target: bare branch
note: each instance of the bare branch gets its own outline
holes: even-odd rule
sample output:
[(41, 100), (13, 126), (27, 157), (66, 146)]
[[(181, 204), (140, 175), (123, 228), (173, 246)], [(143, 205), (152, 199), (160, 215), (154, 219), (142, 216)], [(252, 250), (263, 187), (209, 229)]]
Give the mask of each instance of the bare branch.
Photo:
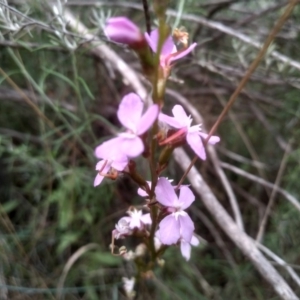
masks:
[(250, 180), (258, 183), (271, 189), (275, 190), (282, 195), (289, 201), (293, 204), (296, 209), (300, 211), (300, 202), (293, 196), (285, 190), (261, 178), (252, 174), (248, 173), (241, 169), (231, 165), (227, 163), (221, 162), (222, 167), (242, 176)]

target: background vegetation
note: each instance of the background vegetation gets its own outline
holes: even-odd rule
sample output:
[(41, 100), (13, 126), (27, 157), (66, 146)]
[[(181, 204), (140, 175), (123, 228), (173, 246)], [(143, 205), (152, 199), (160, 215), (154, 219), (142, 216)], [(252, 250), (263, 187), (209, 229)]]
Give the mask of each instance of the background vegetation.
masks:
[[(63, 5), (106, 43), (101, 27), (109, 15), (126, 15), (145, 29), (144, 15), (141, 1), (75, 1), (46, 3), (42, 1), (19, 0), (0, 3), (0, 231), (0, 299), (56, 299), (59, 294), (66, 299), (124, 299), (121, 278), (135, 273), (132, 264), (110, 254), (111, 231), (118, 220), (132, 203), (139, 204), (135, 185), (124, 176), (115, 182), (108, 180), (98, 188), (93, 188), (95, 159), (92, 150), (119, 125), (115, 116), (116, 109), (122, 96), (132, 90), (109, 63), (90, 53), (85, 36), (72, 32), (62, 17), (59, 4)], [(263, 235), (262, 244), (281, 258), (299, 274), (300, 265), (299, 210), (287, 200), (287, 195), (299, 199), (299, 169), (300, 105), (299, 98), (300, 8), (299, 4), (278, 36), (231, 111), (218, 129), (222, 142), (216, 148), (220, 159), (237, 198), (246, 232), (255, 239), (265, 211), (271, 197), (275, 200)], [(216, 120), (223, 107), (257, 53), (256, 43), (263, 42), (288, 1), (260, 0), (204, 1), (183, 0), (170, 2), (169, 25), (184, 26), (190, 35), (190, 40), (199, 44), (194, 53), (176, 65), (168, 85), (166, 107), (173, 105), (181, 95), (200, 112), (205, 121), (205, 127), (210, 128)], [(164, 257), (166, 263), (164, 268), (156, 270), (154, 278), (139, 286), (137, 299), (278, 299), (273, 290), (260, 276), (252, 265), (214, 223), (214, 218), (207, 213), (198, 197), (190, 211), (202, 240), (200, 247), (194, 248), (189, 263), (183, 260), (178, 249), (169, 249)], [(232, 214), (227, 196), (210, 160), (195, 164), (224, 207)], [(126, 48), (109, 43), (111, 47), (138, 72), (140, 71), (136, 56)], [(293, 279), (274, 257), (269, 258), (296, 293), (300, 295), (299, 281)], [(167, 171), (177, 182), (183, 174), (175, 163), (171, 163)], [(271, 196), (275, 190), (259, 183), (259, 178), (280, 186), (284, 192)], [(134, 247), (137, 241), (130, 241), (127, 247)], [(256, 175), (256, 179), (249, 178), (249, 173)], [(286, 63), (278, 53), (289, 59)], [(201, 20), (208, 20), (206, 27)], [(54, 4), (58, 13), (52, 9)]]

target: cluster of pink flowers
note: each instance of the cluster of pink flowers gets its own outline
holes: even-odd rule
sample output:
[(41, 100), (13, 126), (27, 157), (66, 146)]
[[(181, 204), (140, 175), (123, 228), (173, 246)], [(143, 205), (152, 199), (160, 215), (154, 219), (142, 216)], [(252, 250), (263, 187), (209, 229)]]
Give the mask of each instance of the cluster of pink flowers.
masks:
[[(181, 105), (175, 105), (172, 110), (173, 116), (169, 116), (161, 112), (158, 104), (152, 104), (145, 111), (143, 101), (134, 92), (123, 97), (119, 105), (117, 116), (124, 129), (113, 138), (99, 145), (95, 150), (95, 155), (99, 160), (96, 166), (97, 175), (94, 182), (94, 186), (100, 185), (105, 177), (116, 178), (121, 172), (132, 176), (132, 160), (142, 155), (146, 157), (149, 153), (149, 138), (148, 134), (156, 122), (165, 134), (161, 134), (166, 138), (159, 139), (156, 131), (156, 136), (158, 144), (163, 147), (177, 147), (180, 140), (180, 145), (188, 144), (198, 157), (205, 161), (206, 155), (203, 141), (209, 136), (201, 131), (201, 125), (192, 125), (192, 117), (188, 116)], [(181, 253), (186, 260), (190, 259), (191, 247), (199, 244), (199, 240), (194, 234), (195, 227), (193, 221), (186, 211), (196, 198), (189, 186), (183, 185), (177, 188), (171, 185), (171, 181), (164, 177), (159, 177), (153, 191), (151, 182), (144, 180), (144, 184), (140, 184), (138, 194), (142, 197), (146, 197), (145, 208), (149, 211), (150, 204), (157, 206), (157, 213), (154, 221), (149, 214), (131, 207), (127, 214), (118, 221), (112, 233), (114, 240), (122, 239), (128, 236), (136, 235), (150, 237), (150, 232), (154, 233), (156, 251), (171, 245), (180, 245)], [(134, 49), (147, 46), (155, 54), (158, 47), (159, 33), (157, 29), (148, 34), (142, 34), (138, 27), (125, 17), (117, 17), (108, 20), (105, 30), (106, 34), (111, 41), (127, 44)], [(159, 66), (163, 70), (162, 74), (167, 77), (175, 61), (187, 55), (196, 47), (195, 43), (178, 52), (170, 34), (163, 43), (160, 55)], [(220, 141), (219, 137), (212, 135), (207, 143), (214, 144)], [(176, 132), (169, 136), (166, 127), (171, 131)], [(156, 170), (158, 175), (161, 172)]]

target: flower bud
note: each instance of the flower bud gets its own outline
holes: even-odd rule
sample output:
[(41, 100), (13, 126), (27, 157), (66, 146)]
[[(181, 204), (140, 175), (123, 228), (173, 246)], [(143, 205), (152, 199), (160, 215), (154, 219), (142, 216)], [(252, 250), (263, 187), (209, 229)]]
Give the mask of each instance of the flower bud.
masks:
[(125, 44), (133, 48), (137, 48), (146, 44), (144, 35), (137, 26), (126, 17), (115, 17), (107, 19), (106, 25), (104, 31), (107, 37), (112, 41), (119, 43)]

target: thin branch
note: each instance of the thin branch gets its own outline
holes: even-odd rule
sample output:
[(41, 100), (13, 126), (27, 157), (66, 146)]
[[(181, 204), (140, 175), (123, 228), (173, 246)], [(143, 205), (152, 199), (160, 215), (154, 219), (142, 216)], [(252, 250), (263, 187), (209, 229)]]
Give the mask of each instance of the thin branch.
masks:
[(147, 32), (150, 36), (151, 30), (151, 21), (149, 9), (148, 2), (147, 0), (142, 0), (143, 4), (144, 13), (145, 17), (146, 29)]
[(295, 208), (299, 211), (300, 211), (300, 202), (293, 196), (285, 190), (259, 177), (249, 173), (241, 169), (231, 165), (227, 163), (221, 162), (221, 167), (222, 167), (231, 171), (246, 178), (250, 180), (258, 183), (262, 185), (271, 189), (275, 189), (275, 190), (286, 198), (290, 203), (294, 205)]
[[(260, 225), (259, 230), (256, 237), (256, 241), (260, 243), (262, 242), (263, 236), (267, 222), (269, 216), (272, 208), (274, 204), (277, 191), (275, 188), (273, 188), (269, 200), (265, 213)], [(277, 176), (275, 181), (274, 186), (277, 187), (280, 185), (282, 177), (286, 167), (287, 161), (289, 155), (290, 143), (289, 143), (288, 147), (287, 147), (282, 159), (281, 162)]]
[(281, 258), (273, 252), (268, 248), (261, 244), (257, 242), (256, 243), (257, 247), (267, 255), (273, 259), (276, 263), (284, 268), (289, 273), (291, 277), (295, 282), (299, 287), (300, 285), (300, 279), (296, 272), (294, 271), (292, 267), (288, 264)]
[[(197, 171), (194, 165), (187, 176), (192, 186), (195, 190), (197, 194), (201, 197), (202, 201), (206, 208), (211, 214), (220, 227), (236, 245), (251, 261), (255, 267), (260, 273), (270, 284), (280, 297), (285, 300), (292, 300), (299, 299), (283, 278), (258, 249), (254, 242), (247, 234), (240, 230), (233, 220), (216, 198), (202, 177)], [(173, 154), (176, 161), (183, 170), (187, 169), (191, 162), (190, 158), (187, 155), (181, 148), (176, 148)]]
[(242, 163), (245, 164), (255, 167), (255, 168), (268, 169), (268, 167), (266, 164), (259, 161), (255, 161), (247, 158), (222, 147), (223, 146), (218, 146), (218, 151), (229, 158)]

